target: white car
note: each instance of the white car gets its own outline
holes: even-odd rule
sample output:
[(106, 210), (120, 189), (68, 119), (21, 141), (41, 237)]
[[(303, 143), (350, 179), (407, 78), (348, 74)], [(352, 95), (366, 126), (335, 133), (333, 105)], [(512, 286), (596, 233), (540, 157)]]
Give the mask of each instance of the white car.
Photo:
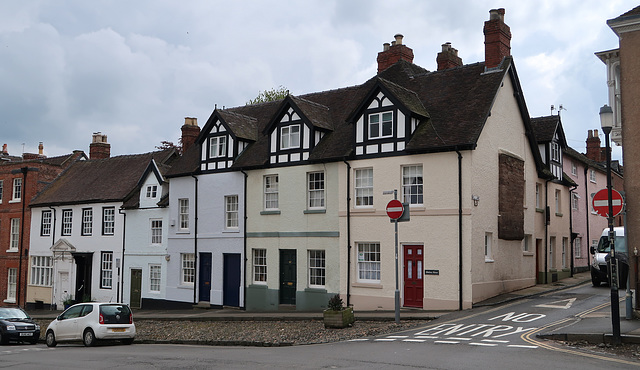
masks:
[(50, 323), (46, 331), (45, 337), (47, 346), (52, 347), (56, 346), (58, 342), (82, 340), (85, 346), (94, 346), (97, 340), (119, 340), (125, 344), (133, 343), (136, 333), (132, 312), (126, 304), (114, 303), (103, 303), (87, 302), (71, 306)]

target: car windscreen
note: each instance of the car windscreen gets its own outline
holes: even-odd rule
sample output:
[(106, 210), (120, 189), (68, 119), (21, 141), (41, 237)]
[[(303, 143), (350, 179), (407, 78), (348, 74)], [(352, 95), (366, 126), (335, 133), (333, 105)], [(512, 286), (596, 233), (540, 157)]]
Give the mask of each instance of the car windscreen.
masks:
[(129, 324), (131, 312), (128, 306), (124, 305), (100, 305), (100, 313), (102, 316), (104, 324)]
[[(610, 245), (608, 236), (601, 236), (598, 246), (598, 253), (610, 253)], [(624, 236), (615, 236), (615, 248), (616, 252), (626, 252), (626, 240)]]
[(20, 309), (14, 308), (0, 308), (0, 319), (25, 319), (30, 317), (25, 313), (25, 312)]

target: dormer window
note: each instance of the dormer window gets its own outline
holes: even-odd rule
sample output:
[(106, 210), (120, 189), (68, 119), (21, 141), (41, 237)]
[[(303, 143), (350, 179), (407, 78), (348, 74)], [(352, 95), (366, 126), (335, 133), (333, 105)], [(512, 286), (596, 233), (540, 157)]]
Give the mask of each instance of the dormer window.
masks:
[(210, 138), (210, 144), (209, 157), (213, 158), (226, 157), (226, 136), (217, 136)]
[(382, 113), (377, 113), (369, 114), (369, 137), (370, 139), (390, 137), (393, 135), (393, 116), (392, 112), (384, 112)]
[(300, 124), (295, 124), (293, 125), (289, 125), (281, 128), (280, 143), (280, 149), (291, 149), (300, 147)]

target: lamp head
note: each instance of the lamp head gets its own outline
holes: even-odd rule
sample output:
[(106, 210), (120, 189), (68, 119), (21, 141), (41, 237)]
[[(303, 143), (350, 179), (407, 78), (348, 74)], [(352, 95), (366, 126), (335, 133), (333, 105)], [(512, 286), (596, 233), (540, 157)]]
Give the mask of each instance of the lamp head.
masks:
[(613, 125), (613, 112), (611, 107), (605, 104), (605, 105), (600, 108), (600, 112), (599, 112), (601, 124), (601, 126), (605, 134), (609, 134), (611, 132)]

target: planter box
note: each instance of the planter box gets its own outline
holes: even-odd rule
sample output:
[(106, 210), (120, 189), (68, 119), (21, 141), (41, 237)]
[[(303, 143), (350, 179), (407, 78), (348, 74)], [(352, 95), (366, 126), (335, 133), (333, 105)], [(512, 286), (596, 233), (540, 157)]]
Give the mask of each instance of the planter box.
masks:
[(341, 311), (327, 310), (323, 311), (323, 316), (324, 324), (325, 328), (344, 328), (352, 325), (355, 321), (355, 319), (352, 307), (348, 307)]

